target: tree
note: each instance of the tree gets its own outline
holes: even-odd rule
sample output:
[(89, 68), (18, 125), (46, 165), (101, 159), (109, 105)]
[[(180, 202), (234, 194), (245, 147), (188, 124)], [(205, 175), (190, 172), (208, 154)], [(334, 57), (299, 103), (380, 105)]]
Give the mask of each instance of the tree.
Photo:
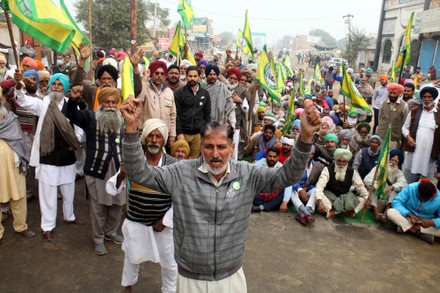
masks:
[(364, 30), (360, 30), (356, 27), (354, 27), (349, 35), (347, 44), (345, 52), (343, 53), (343, 57), (353, 66), (357, 59), (359, 52), (365, 49), (369, 44), (369, 38), (366, 34)]
[(227, 31), (223, 32), (216, 36), (221, 40), (217, 43), (219, 45), (217, 46), (224, 48), (229, 49), (231, 43), (234, 43), (235, 45), (235, 41), (237, 37), (232, 34), (231, 32), (225, 32)]
[(284, 49), (284, 48), (289, 49), (290, 40), (290, 36), (286, 35), (283, 36), (283, 37), (276, 42), (275, 46), (275, 50), (278, 51)]
[[(94, 0), (92, 3), (92, 36), (94, 45), (106, 48), (121, 48), (128, 49), (130, 46), (131, 8), (130, 1), (108, 0)], [(147, 3), (143, 0), (138, 0), (137, 5), (137, 44), (142, 44), (149, 39), (153, 39), (146, 27), (147, 22), (154, 19), (155, 3)], [(88, 18), (88, 0), (78, 0), (74, 5), (78, 12), (76, 18), (77, 22), (82, 24), (89, 31)], [(162, 8), (157, 4), (157, 23), (159, 28), (164, 28), (168, 27), (170, 23), (169, 16), (169, 9)]]
[(324, 46), (329, 47), (337, 47), (337, 42), (335, 38), (333, 37), (327, 32), (321, 29), (316, 29), (311, 31), (310, 31), (309, 35), (312, 36), (317, 36), (321, 37), (322, 41)]

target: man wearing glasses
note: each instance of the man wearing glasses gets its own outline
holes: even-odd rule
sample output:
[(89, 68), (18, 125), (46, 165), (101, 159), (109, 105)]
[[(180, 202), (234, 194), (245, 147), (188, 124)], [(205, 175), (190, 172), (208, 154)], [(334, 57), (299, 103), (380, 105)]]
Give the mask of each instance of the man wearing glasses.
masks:
[(142, 114), (139, 126), (141, 130), (145, 121), (152, 118), (157, 118), (163, 120), (167, 125), (169, 132), (168, 145), (171, 146), (174, 142), (176, 138), (176, 106), (174, 100), (174, 94), (172, 90), (164, 84), (165, 75), (167, 74), (167, 67), (165, 62), (161, 61), (155, 61), (150, 63), (148, 70), (149, 70), (149, 80), (143, 80), (143, 89), (139, 97), (141, 99), (143, 107), (142, 110)]

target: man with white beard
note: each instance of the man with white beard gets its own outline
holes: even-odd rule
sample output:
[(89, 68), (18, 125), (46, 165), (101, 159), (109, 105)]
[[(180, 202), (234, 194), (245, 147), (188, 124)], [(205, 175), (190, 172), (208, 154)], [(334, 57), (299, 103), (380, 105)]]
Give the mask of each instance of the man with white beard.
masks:
[(5, 78), (6, 71), (8, 70), (6, 66), (7, 61), (5, 56), (2, 54), (0, 54), (0, 81), (3, 81)]
[(41, 227), (44, 239), (50, 241), (53, 236), (52, 232), (56, 225), (57, 205), (57, 190), (60, 189), (63, 200), (63, 209), (64, 221), (71, 224), (84, 224), (77, 220), (73, 211), (73, 202), (75, 189), (76, 161), (75, 152), (83, 135), (82, 130), (74, 126), (66, 119), (67, 101), (66, 95), (70, 86), (68, 78), (63, 74), (54, 74), (49, 82), (50, 93), (42, 100), (33, 98), (23, 95), (21, 81), (24, 75), (17, 71), (14, 76), (16, 82), (17, 104), (36, 115), (40, 117), (38, 122), (31, 153), (30, 165), (36, 167), (36, 177), (39, 181), (39, 200), (41, 212)]
[[(161, 267), (162, 287), (160, 292), (167, 293), (172, 293), (176, 292), (177, 282), (177, 265), (174, 259), (173, 230), (173, 211), (171, 199), (162, 197), (166, 194), (158, 190), (154, 190), (141, 185), (136, 181), (131, 181), (128, 195), (127, 212), (122, 228), (125, 239), (122, 247), (125, 254), (124, 264), (121, 285), (125, 287), (125, 292), (132, 292), (132, 286), (137, 283), (140, 264), (147, 261), (159, 262)], [(161, 151), (163, 146), (166, 145), (169, 133), (167, 125), (163, 120), (153, 118), (145, 121), (142, 132), (141, 141), (144, 146), (145, 152), (145, 157), (149, 165), (160, 167), (176, 163), (177, 159)]]
[(99, 106), (96, 112), (88, 110), (78, 110), (78, 101), (81, 96), (83, 90), (83, 86), (76, 86), (72, 88), (69, 101), (67, 105), (67, 116), (70, 121), (84, 130), (86, 137), (86, 159), (84, 167), (84, 171), (86, 182), (90, 196), (90, 209), (93, 235), (93, 239), (95, 244), (95, 254), (104, 256), (107, 252), (104, 244), (104, 240), (112, 241), (117, 244), (122, 244), (123, 240), (122, 236), (116, 233), (120, 225), (122, 206), (126, 203), (125, 194), (121, 192), (115, 196), (111, 196), (106, 192), (105, 187), (106, 182), (120, 169), (121, 163), (121, 146), (123, 135), (123, 120), (120, 112), (117, 106), (120, 100), (120, 94), (118, 89), (107, 87), (102, 89), (98, 95)]
[[(387, 185), (384, 191), (387, 196), (387, 199), (378, 199), (378, 197), (373, 191), (371, 198), (368, 199), (365, 205), (365, 209), (369, 209), (370, 205), (372, 206), (374, 214), (375, 221), (383, 223), (387, 222), (386, 214), (388, 209), (391, 208), (391, 204), (396, 196), (407, 184), (404, 174), (400, 168), (403, 162), (404, 158), (403, 154), (399, 149), (395, 149), (390, 151), (390, 155), (387, 173), (387, 179), (386, 183)], [(364, 178), (364, 182), (367, 188), (370, 188), (373, 183), (374, 175), (376, 168), (373, 168), (368, 175)], [(373, 189), (375, 190), (377, 186), (377, 181), (375, 181)]]
[[(336, 214), (341, 213), (348, 217), (354, 217), (364, 206), (364, 204), (368, 197), (368, 193), (357, 171), (347, 165), (352, 158), (352, 154), (349, 150), (338, 148), (334, 153), (335, 162), (323, 169), (316, 186), (316, 207), (320, 213), (326, 213), (326, 219), (333, 218)], [(354, 194), (351, 190), (352, 185), (358, 193)]]

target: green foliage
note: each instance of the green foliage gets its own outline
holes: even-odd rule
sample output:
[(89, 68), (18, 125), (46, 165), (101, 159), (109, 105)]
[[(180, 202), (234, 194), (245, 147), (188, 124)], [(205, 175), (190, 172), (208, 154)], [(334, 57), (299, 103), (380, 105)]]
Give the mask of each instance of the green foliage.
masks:
[(232, 43), (236, 44), (235, 43), (237, 36), (235, 36), (230, 32), (225, 31), (216, 36), (220, 38), (220, 41), (216, 44), (220, 47), (224, 48), (229, 49), (230, 44)]
[(337, 47), (337, 42), (335, 38), (333, 37), (327, 32), (321, 29), (316, 29), (311, 31), (310, 31), (309, 35), (312, 36), (317, 36), (321, 37), (323, 42), (325, 46), (330, 47)]
[[(94, 0), (92, 3), (92, 31), (93, 45), (98, 47), (109, 48), (122, 48), (127, 49), (131, 46), (130, 42), (131, 38), (131, 1), (109, 0)], [(154, 7), (155, 3), (146, 3), (145, 0), (137, 0), (137, 45), (142, 44), (151, 39), (152, 39), (146, 27), (147, 20), (152, 20), (154, 16)], [(77, 0), (74, 5), (77, 10), (77, 14), (76, 18), (77, 22), (82, 24), (89, 31), (88, 20), (88, 0)], [(159, 3), (157, 6), (157, 27), (168, 27), (170, 23), (169, 16), (169, 10), (160, 8)]]
[(352, 30), (348, 40), (345, 52), (344, 51), (343, 56), (348, 62), (351, 66), (355, 66), (355, 63), (357, 59), (359, 52), (366, 49), (365, 48), (369, 45), (369, 38), (366, 34), (364, 30), (360, 30), (356, 27), (355, 26)]

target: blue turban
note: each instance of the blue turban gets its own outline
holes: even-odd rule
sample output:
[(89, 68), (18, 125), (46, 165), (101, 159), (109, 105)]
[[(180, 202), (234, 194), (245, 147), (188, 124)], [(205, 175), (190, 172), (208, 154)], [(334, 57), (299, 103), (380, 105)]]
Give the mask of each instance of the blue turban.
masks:
[(390, 151), (390, 159), (396, 156), (397, 156), (399, 160), (399, 164), (398, 165), (400, 169), (404, 160), (404, 156), (403, 152), (397, 149), (394, 149)]
[(367, 73), (373, 73), (373, 70), (370, 68), (368, 68), (364, 71)]
[(305, 97), (303, 98), (307, 99), (311, 99), (314, 97), (310, 94), (309, 93), (305, 94)]
[(32, 69), (28, 70), (27, 69), (24, 73), (24, 77), (28, 77), (33, 76), (35, 77), (37, 83), (39, 83), (39, 76), (36, 70)]
[(293, 121), (292, 128), (292, 130), (295, 125), (297, 126), (299, 130), (301, 130), (301, 126), (300, 121), (301, 120), (297, 119)]
[(197, 67), (200, 67), (201, 65), (205, 65), (206, 68), (208, 66), (208, 62), (206, 60), (202, 60), (198, 62), (197, 63)]
[(206, 66), (205, 71), (205, 75), (208, 76), (211, 71), (212, 71), (213, 69), (217, 76), (220, 74), (220, 70), (218, 66), (210, 64)]
[(64, 94), (67, 94), (69, 90), (70, 86), (69, 80), (67, 76), (61, 73), (57, 73), (52, 76), (49, 82), (49, 88), (51, 87), (54, 81), (59, 80), (63, 85), (64, 90)]

